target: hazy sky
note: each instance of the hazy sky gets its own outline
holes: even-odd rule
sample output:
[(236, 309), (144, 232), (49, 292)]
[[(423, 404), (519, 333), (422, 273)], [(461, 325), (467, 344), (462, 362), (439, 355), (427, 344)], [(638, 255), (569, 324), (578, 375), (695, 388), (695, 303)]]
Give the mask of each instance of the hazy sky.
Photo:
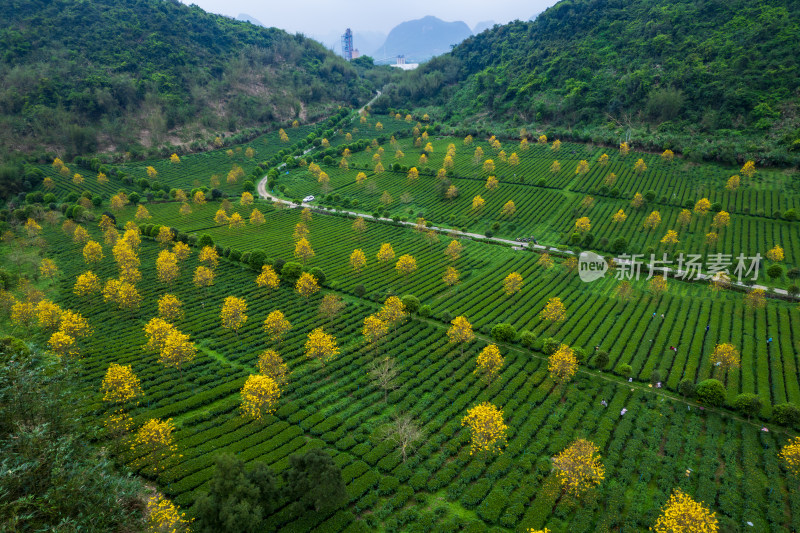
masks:
[(386, 33), (402, 21), (417, 19), (427, 15), (433, 15), (447, 21), (464, 20), (472, 29), (479, 21), (492, 20), (498, 23), (505, 23), (515, 19), (526, 20), (553, 4), (557, 0), (426, 0), (406, 0), (395, 2), (352, 0), (181, 0), (188, 4), (196, 4), (207, 11), (235, 17), (242, 13), (252, 16), (267, 26), (273, 26), (284, 29), (292, 33), (300, 32), (308, 35), (323, 36), (333, 33), (342, 33), (347, 26), (356, 31), (380, 31)]

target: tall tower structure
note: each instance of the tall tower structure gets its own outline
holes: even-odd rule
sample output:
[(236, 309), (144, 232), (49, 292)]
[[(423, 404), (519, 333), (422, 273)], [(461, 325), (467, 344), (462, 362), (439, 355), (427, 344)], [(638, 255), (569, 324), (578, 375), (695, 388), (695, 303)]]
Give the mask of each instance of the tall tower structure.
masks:
[(342, 52), (344, 57), (347, 61), (351, 61), (353, 58), (353, 35), (351, 29), (347, 28), (341, 39), (342, 43)]

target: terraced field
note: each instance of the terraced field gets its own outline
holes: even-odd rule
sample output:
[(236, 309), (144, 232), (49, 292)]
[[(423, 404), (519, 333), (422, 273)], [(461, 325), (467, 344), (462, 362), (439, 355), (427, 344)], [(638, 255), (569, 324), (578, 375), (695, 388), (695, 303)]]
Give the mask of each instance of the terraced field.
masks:
[[(544, 355), (511, 345), (501, 346), (507, 361), (499, 379), (488, 387), (473, 374), (475, 354), (489, 341), (479, 336), (463, 355), (447, 341), (444, 322), (414, 317), (398, 328), (379, 351), (396, 359), (401, 368), (400, 386), (384, 404), (381, 391), (370, 385), (365, 369), (377, 354), (360, 341), (361, 319), (377, 310), (377, 303), (350, 295), (347, 269), (337, 270), (334, 249), (347, 250), (355, 241), (348, 220), (317, 215), (311, 223), (311, 237), (325, 237), (313, 262), (326, 268), (332, 286), (341, 286), (348, 306), (329, 328), (335, 332), (343, 353), (323, 368), (305, 359), (302, 346), (307, 333), (322, 322), (316, 311), (321, 293), (305, 301), (286, 284), (276, 293), (266, 296), (254, 285), (255, 272), (223, 260), (208, 294), (199, 294), (190, 281), (197, 253), (183, 265), (180, 280), (167, 288), (157, 282), (153, 265), (159, 246), (146, 239), (141, 246), (143, 307), (132, 315), (112, 310), (100, 300), (71, 295), (73, 277), (85, 269), (77, 247), (50, 230), (51, 253), (62, 270), (60, 303), (89, 317), (95, 331), (78, 374), (91, 400), (86, 415), (100, 419), (107, 411), (97, 390), (109, 362), (132, 364), (143, 385), (146, 400), (130, 412), (138, 424), (151, 417), (174, 418), (179, 456), (155, 480), (174, 501), (187, 509), (211, 477), (214, 453), (225, 451), (268, 463), (277, 473), (287, 468), (289, 455), (320, 447), (330, 451), (343, 472), (351, 502), (339, 512), (294, 514), (286, 501), (269, 520), (270, 527), (284, 531), (457, 530), (514, 529), (545, 526), (555, 531), (646, 530), (673, 487), (679, 486), (714, 506), (723, 525), (737, 531), (749, 520), (760, 530), (786, 530), (798, 527), (800, 503), (775, 454), (785, 438), (780, 431), (760, 432), (758, 426), (661, 396), (637, 379), (633, 384), (584, 369), (563, 395), (550, 379)], [(606, 313), (590, 312), (615, 306), (596, 286), (577, 286), (558, 273), (535, 276), (515, 304), (488, 300), (494, 280), (486, 271), (502, 272), (497, 263), (529, 273), (533, 254), (517, 256), (491, 245), (469, 243), (457, 266), (476, 270), (453, 295), (427, 288), (441, 263), (443, 245), (435, 245), (409, 288), (427, 302), (468, 314), (478, 324), (509, 318), (542, 334), (555, 334), (564, 340), (595, 339), (577, 325)], [(282, 309), (294, 327), (279, 348), (292, 373), (276, 414), (259, 423), (245, 420), (238, 412), (238, 392), (261, 351), (270, 346), (260, 323), (272, 309)], [(183, 300), (188, 315), (177, 325), (200, 345), (200, 356), (180, 375), (159, 365), (155, 356), (142, 351), (144, 322), (156, 314), (155, 299), (168, 290)], [(549, 458), (578, 437), (590, 437), (601, 449), (607, 480), (582, 503), (562, 497)], [(510, 427), (508, 448), (497, 457), (470, 456), (468, 434), (459, 423), (468, 407), (487, 400), (501, 407)], [(408, 412), (425, 427), (426, 439), (405, 464), (392, 446), (377, 437), (394, 412)], [(552, 332), (522, 317), (535, 311), (538, 301), (551, 293), (561, 293), (573, 315), (583, 306), (588, 312)], [(404, 229), (370, 223), (360, 245), (369, 249), (382, 240), (397, 242), (396, 251), (424, 254), (420, 236), (397, 240)], [(237, 337), (219, 327), (219, 307), (228, 294), (246, 298), (249, 319)], [(280, 236), (298, 219), (296, 210), (268, 216), (269, 233)], [(648, 334), (684, 320), (674, 308), (684, 296), (679, 293), (658, 305), (668, 312), (662, 326), (649, 326)], [(374, 263), (359, 281), (381, 289), (392, 288), (391, 275), (376, 273)], [(286, 260), (291, 244), (264, 239), (255, 244)], [(636, 324), (630, 333), (608, 332), (610, 338), (637, 338), (642, 320), (619, 319), (617, 327)], [(116, 275), (114, 263), (108, 257), (96, 271), (103, 279)], [(705, 312), (713, 305), (737, 306), (733, 297), (705, 304)], [(222, 245), (233, 245), (241, 235), (227, 239), (218, 233)], [(714, 332), (737, 326), (713, 322)], [(645, 305), (624, 306), (627, 314)], [(771, 305), (765, 316), (782, 312)], [(482, 295), (481, 312), (473, 308)]]
[[(298, 512), (285, 496), (265, 527), (267, 531), (520, 531), (546, 527), (555, 532), (642, 531), (651, 527), (672, 490), (678, 486), (716, 512), (723, 531), (800, 531), (800, 494), (777, 453), (797, 429), (776, 424), (777, 404), (800, 404), (800, 309), (795, 301), (769, 297), (762, 308), (749, 309), (742, 291), (710, 291), (708, 284), (669, 280), (665, 294), (652, 293), (645, 278), (634, 282), (626, 299), (613, 275), (585, 284), (568, 265), (566, 249), (579, 216), (590, 217), (592, 239), (580, 236), (582, 246), (607, 253), (619, 237), (633, 253), (763, 254), (777, 243), (786, 251), (778, 263), (785, 269), (774, 283), (783, 287), (795, 281), (784, 274), (798, 264), (800, 223), (785, 214), (800, 203), (790, 175), (761, 169), (736, 192), (724, 191), (725, 182), (738, 169), (662, 161), (659, 155), (630, 153), (626, 158), (606, 147), (563, 143), (558, 151), (533, 143), (524, 151), (516, 141), (502, 140), (507, 159), (517, 152), (519, 165), (503, 162), (498, 149), (477, 138), (467, 147), (461, 139), (431, 136), (432, 152), (418, 179), (409, 179), (406, 167), (417, 164), (421, 153), (410, 133), (415, 124), (385, 116), (342, 116), (334, 122), (288, 131), (290, 143), (253, 141), (254, 157), (222, 151), (186, 156), (178, 163), (153, 161), (119, 168), (138, 180), (151, 163), (165, 188), (209, 186), (212, 173), (220, 173), (220, 187), (234, 211), (248, 221), (253, 208), (265, 214), (265, 223), (233, 229), (214, 220), (223, 198), (213, 198), (181, 215), (180, 204), (155, 197), (143, 203), (151, 218), (136, 221), (145, 233), (140, 249), (142, 306), (134, 311), (115, 311), (101, 296), (79, 297), (72, 291), (77, 276), (88, 269), (80, 248), (34, 206), (11, 214), (40, 217), (46, 253), (60, 269), (51, 298), (88, 318), (94, 333), (80, 344), (82, 359), (74, 367), (87, 428), (100, 427), (112, 410), (98, 390), (110, 363), (130, 364), (142, 383), (144, 399), (129, 411), (137, 427), (152, 418), (173, 419), (177, 450), (157, 476), (139, 471), (191, 515), (196, 497), (209, 486), (216, 454), (228, 451), (249, 462), (263, 461), (279, 474), (287, 469), (291, 455), (322, 447), (342, 469), (349, 502), (336, 512)], [(261, 265), (244, 261), (258, 251), (275, 267), (296, 259), (294, 233), (302, 212), (260, 200), (249, 206), (240, 205), (241, 183), (226, 184), (225, 174), (237, 163), (249, 177), (266, 158), (275, 169), (268, 177), (274, 192), (293, 199), (313, 193), (321, 205), (414, 221), (420, 215), (435, 224), (508, 237), (533, 235), (550, 246), (555, 264), (550, 270), (539, 264), (540, 253), (481, 239), (459, 238), (464, 250), (454, 260), (443, 253), (453, 237), (426, 235), (410, 227), (366, 217), (366, 231), (355, 231), (353, 217), (342, 212), (315, 210), (306, 224), (314, 254), (301, 268), (323, 270), (323, 290), (305, 299), (295, 292), (289, 273), (282, 273), (280, 289), (269, 293), (254, 283)], [(181, 372), (161, 366), (155, 354), (143, 350), (145, 324), (157, 314), (157, 298), (168, 292), (182, 300), (186, 316), (175, 325), (198, 345), (198, 357)], [(291, 369), (276, 412), (258, 423), (242, 416), (240, 390), (249, 375), (256, 373), (259, 353), (275, 347)], [(599, 446), (606, 480), (579, 500), (565, 494), (553, 469), (552, 458), (580, 437)], [(487, 400), (502, 409), (509, 445), (499, 454), (471, 454), (469, 431), (461, 425), (468, 409)], [(416, 295), (422, 306), (374, 347), (363, 342), (363, 322), (390, 296)], [(82, 224), (97, 241), (104, 242), (95, 222), (116, 190), (152, 192), (114, 177), (104, 186), (89, 176), (81, 186), (45, 167), (56, 184), (57, 200), (87, 190), (102, 200)], [(169, 285), (158, 282), (154, 263), (161, 247), (152, 239), (161, 224), (175, 229), (179, 238), (193, 245), (190, 258), (180, 264), (180, 278)], [(477, 354), (489, 343), (496, 324), (509, 324), (520, 334), (498, 345), (506, 361), (498, 377), (488, 385), (475, 372)], [(562, 389), (549, 374), (546, 348), (554, 340), (585, 352), (575, 379)], [(405, 463), (395, 446), (381, 437), (386, 426), (401, 412), (409, 415), (424, 429), (424, 437)], [(694, 215), (688, 226), (678, 228), (677, 214), (703, 196), (732, 214), (715, 247), (705, 244), (713, 213)], [(200, 291), (191, 280), (198, 261), (197, 240), (210, 238), (222, 256), (212, 286)], [(681, 381), (697, 383), (711, 377), (722, 380), (727, 401), (718, 409), (678, 395)], [(324, 366), (305, 357), (307, 335), (318, 326), (335, 335), (342, 353)], [(398, 388), (385, 395), (368, 378), (369, 365), (379, 356), (392, 356), (399, 368)], [(246, 299), (248, 320), (237, 334), (221, 328), (220, 310), (228, 295)], [(303, 156), (330, 175), (326, 192), (306, 166), (277, 167), (286, 153), (302, 154), (314, 142), (320, 145)], [(281, 309), (293, 326), (282, 342), (273, 344), (262, 329), (263, 319)], [(466, 316), (478, 335), (463, 348), (449, 342), (447, 330), (455, 316)], [(723, 373), (711, 360), (715, 345), (730, 342), (741, 351), (741, 364)], [(732, 409), (739, 393), (755, 393), (764, 405), (751, 422)], [(112, 451), (116, 462), (133, 466), (136, 455), (100, 431), (95, 443)], [(346, 304), (340, 315), (328, 320), (317, 310), (324, 294), (337, 293)], [(105, 258), (91, 269), (104, 281), (118, 276), (111, 249), (104, 244)], [(555, 324), (539, 316), (553, 296), (565, 304), (567, 318)], [(435, 177), (450, 143), (456, 145), (455, 161), (444, 182)], [(513, 271), (523, 276), (522, 290), (509, 297), (502, 282)], [(494, 158), (498, 188), (487, 190), (483, 160)], [(417, 270), (404, 277), (395, 264), (403, 253), (415, 257)], [(114, 211), (118, 228), (136, 218), (137, 205)], [(363, 250), (368, 264), (357, 274), (349, 263), (355, 249)], [(643, 220), (656, 209), (663, 219), (655, 230), (644, 231)], [(666, 247), (659, 242), (668, 229), (678, 229), (680, 243)], [(460, 282), (451, 288), (442, 280), (448, 266), (458, 270)], [(629, 203), (636, 191), (654, 198), (637, 210)], [(396, 258), (381, 263), (376, 252), (389, 242)], [(352, 147), (348, 170), (339, 167), (343, 147)], [(375, 172), (377, 148), (382, 145), (385, 172)], [(631, 167), (640, 156), (649, 170), (636, 174)], [(516, 205), (513, 216), (499, 214), (509, 199)], [(332, 149), (310, 138), (325, 131)], [(581, 159), (590, 162), (586, 175), (574, 172)], [(610, 216), (622, 208), (628, 218), (613, 224)], [(45, 344), (48, 334), (36, 329), (33, 340)], [(486, 201), (481, 210), (471, 207), (477, 194)], [(458, 189), (457, 197), (443, 197), (450, 185)], [(606, 167), (596, 162), (604, 152), (610, 156)], [(472, 160), (477, 146), (485, 152), (479, 161)], [(556, 159), (563, 165), (557, 173), (549, 170)]]

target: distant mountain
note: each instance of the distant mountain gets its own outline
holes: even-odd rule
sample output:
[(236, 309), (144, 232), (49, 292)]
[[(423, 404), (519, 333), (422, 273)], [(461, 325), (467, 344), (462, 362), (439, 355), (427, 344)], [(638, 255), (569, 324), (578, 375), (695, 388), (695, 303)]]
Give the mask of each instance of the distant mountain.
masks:
[(421, 19), (403, 22), (392, 29), (383, 45), (375, 51), (374, 55), (376, 62), (393, 63), (397, 55), (404, 55), (407, 62), (420, 62), (450, 51), (452, 45), (456, 45), (472, 35), (470, 28), (463, 21), (451, 22), (446, 22), (434, 16), (427, 16)]
[(482, 21), (477, 23), (472, 30), (473, 34), (478, 34), (485, 30), (493, 27), (496, 23), (492, 20), (488, 20), (486, 21)]
[(249, 22), (255, 25), (264, 27), (265, 25), (257, 19), (247, 14), (242, 13), (244, 14), (240, 14), (236, 17), (236, 21), (237, 20), (245, 22)]

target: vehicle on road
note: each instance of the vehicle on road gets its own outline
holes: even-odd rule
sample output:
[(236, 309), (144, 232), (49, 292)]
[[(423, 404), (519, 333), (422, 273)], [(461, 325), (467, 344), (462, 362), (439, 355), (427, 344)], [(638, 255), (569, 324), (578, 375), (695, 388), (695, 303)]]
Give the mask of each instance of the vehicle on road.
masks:
[(315, 197), (312, 195), (310, 195), (303, 198), (303, 202), (305, 203), (314, 201)]

